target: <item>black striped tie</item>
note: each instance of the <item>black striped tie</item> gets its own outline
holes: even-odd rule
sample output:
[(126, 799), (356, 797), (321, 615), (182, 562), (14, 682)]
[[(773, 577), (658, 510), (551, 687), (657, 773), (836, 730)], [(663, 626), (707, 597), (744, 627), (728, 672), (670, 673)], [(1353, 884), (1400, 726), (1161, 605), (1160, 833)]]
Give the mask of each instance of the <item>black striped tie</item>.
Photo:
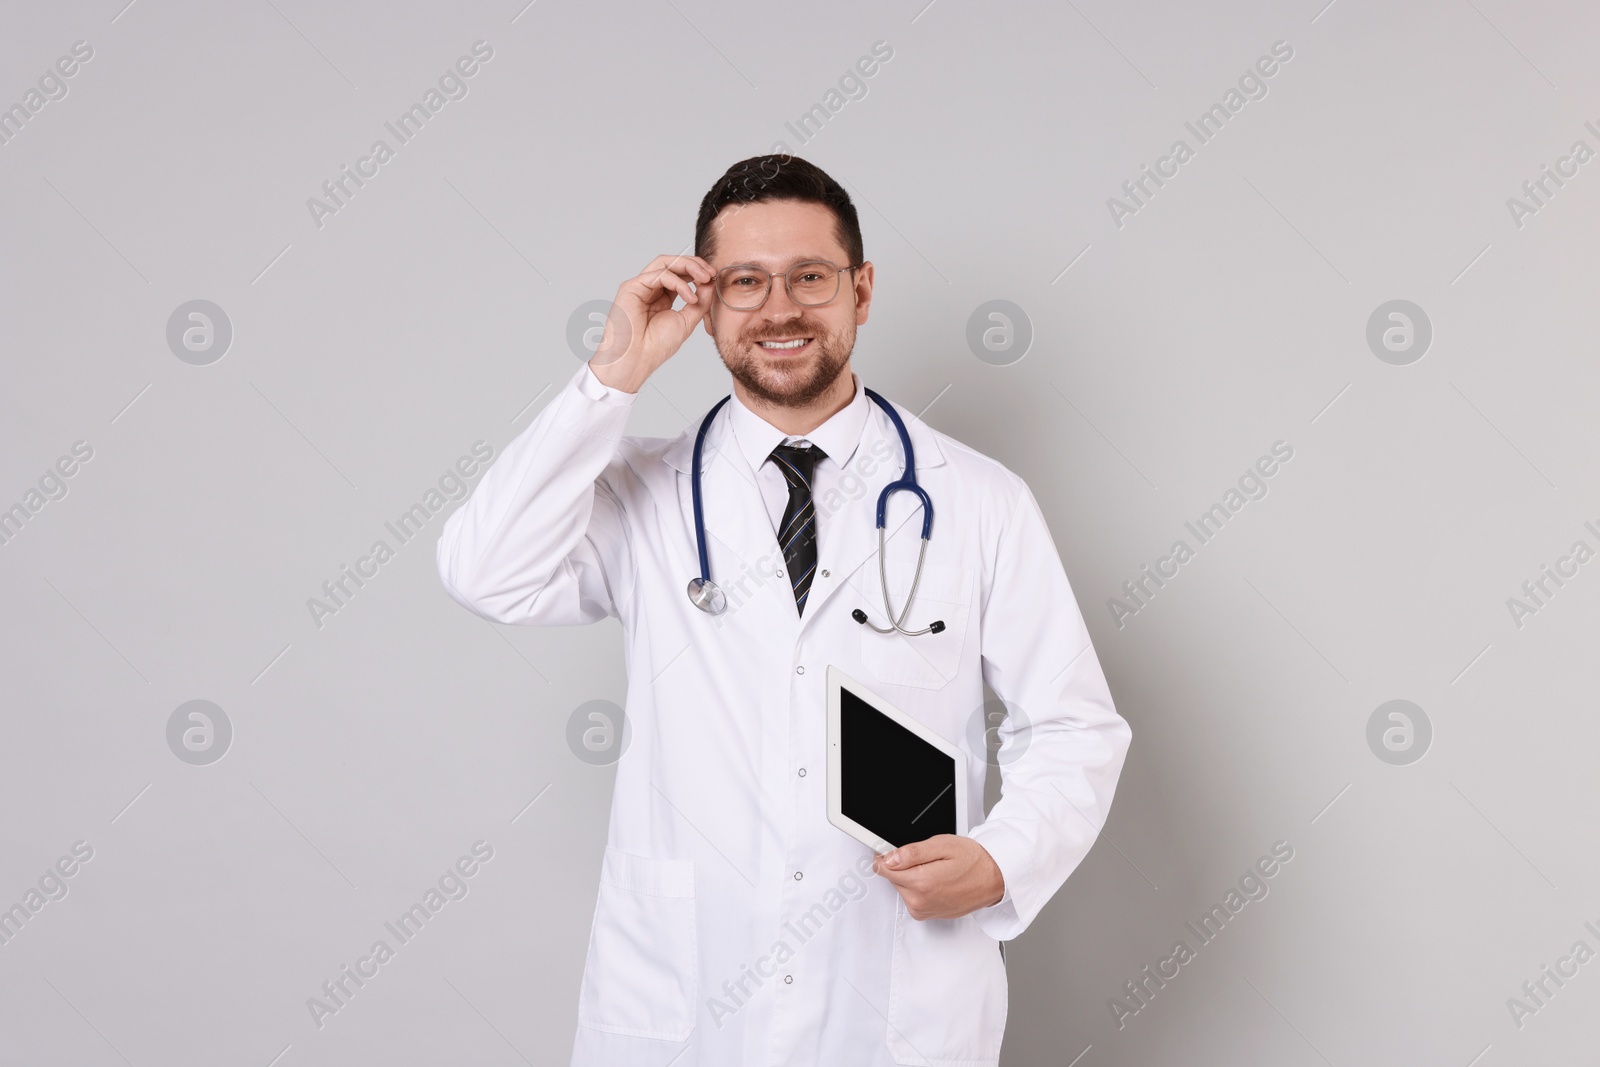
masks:
[(781, 444), (770, 454), (788, 484), (789, 498), (780, 526), (778, 540), (786, 561), (798, 611), (802, 616), (817, 562), (815, 511), (811, 486), (817, 462), (826, 456), (820, 448)]

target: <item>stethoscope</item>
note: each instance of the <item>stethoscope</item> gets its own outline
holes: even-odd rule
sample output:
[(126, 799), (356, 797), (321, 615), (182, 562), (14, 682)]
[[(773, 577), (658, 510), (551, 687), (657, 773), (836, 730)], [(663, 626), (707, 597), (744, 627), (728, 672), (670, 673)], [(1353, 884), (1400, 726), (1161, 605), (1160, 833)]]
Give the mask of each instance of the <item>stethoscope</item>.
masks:
[[(892, 421), (899, 436), (905, 460), (903, 477), (883, 487), (877, 502), (876, 517), (879, 545), (879, 569), (885, 612), (892, 626), (882, 627), (870, 622), (865, 611), (859, 608), (851, 611), (854, 620), (884, 634), (896, 632), (910, 636), (942, 632), (946, 626), (940, 619), (918, 630), (907, 630), (903, 625), (913, 604), (931, 531), (933, 512), (932, 501), (916, 480), (913, 447), (907, 430), (899, 414), (885, 399), (870, 388), (864, 388), (866, 395), (879, 405)], [(893, 493), (902, 490), (912, 491), (920, 499), (923, 511), (920, 548), (916, 569), (906, 603), (897, 616), (892, 609), (887, 583), (885, 560), (886, 518), (888, 500)], [(726, 610), (726, 594), (711, 580), (702, 509), (701, 460), (705, 438), (716, 414), (732, 396), (721, 399), (706, 415), (699, 428), (693, 449), (691, 479), (693, 512), (700, 570), (700, 575), (688, 582), (688, 598), (700, 610), (717, 616)]]

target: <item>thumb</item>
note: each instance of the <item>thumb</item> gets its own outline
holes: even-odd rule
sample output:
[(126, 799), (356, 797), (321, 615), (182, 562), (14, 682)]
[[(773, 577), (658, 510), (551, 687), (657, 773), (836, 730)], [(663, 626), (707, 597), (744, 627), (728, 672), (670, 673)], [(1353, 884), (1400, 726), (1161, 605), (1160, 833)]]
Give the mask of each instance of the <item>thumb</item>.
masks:
[(921, 842), (914, 842), (897, 848), (885, 856), (885, 865), (892, 869), (903, 869), (918, 865), (924, 861), (923, 853), (924, 849)]
[(711, 304), (712, 294), (705, 286), (697, 288), (694, 301), (686, 301), (683, 307), (674, 309), (674, 313), (678, 316), (684, 327), (684, 340), (686, 341), (703, 319), (708, 315)]

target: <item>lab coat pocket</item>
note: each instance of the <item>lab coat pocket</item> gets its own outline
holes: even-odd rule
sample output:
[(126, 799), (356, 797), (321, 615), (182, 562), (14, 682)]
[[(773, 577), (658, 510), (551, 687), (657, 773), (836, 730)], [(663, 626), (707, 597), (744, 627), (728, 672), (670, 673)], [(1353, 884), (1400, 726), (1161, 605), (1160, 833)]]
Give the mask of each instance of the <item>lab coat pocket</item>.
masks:
[[(942, 632), (907, 636), (898, 632), (878, 633), (865, 624), (860, 626), (861, 653), (864, 670), (881, 683), (931, 689), (941, 688), (956, 677), (965, 640), (970, 599), (969, 574), (961, 567), (926, 563), (910, 610), (903, 625), (909, 630), (921, 629), (937, 619), (945, 624)], [(880, 626), (890, 626), (884, 609), (882, 586), (876, 562), (871, 559), (855, 573), (857, 589), (865, 599), (870, 623)], [(892, 605), (897, 612), (904, 611), (911, 577), (891, 575), (889, 585)]]
[(891, 970), (886, 1045), (896, 1064), (924, 1067), (997, 1067), (1008, 1011), (1008, 984), (1004, 961), (993, 938), (984, 933), (970, 914), (956, 919), (917, 920), (908, 915), (903, 900), (898, 902)]
[(633, 854), (606, 847), (595, 916), (591, 933), (579, 1003), (580, 1025), (617, 1034), (676, 1041), (685, 1040), (693, 1030), (698, 963), (693, 861), (663, 860)]

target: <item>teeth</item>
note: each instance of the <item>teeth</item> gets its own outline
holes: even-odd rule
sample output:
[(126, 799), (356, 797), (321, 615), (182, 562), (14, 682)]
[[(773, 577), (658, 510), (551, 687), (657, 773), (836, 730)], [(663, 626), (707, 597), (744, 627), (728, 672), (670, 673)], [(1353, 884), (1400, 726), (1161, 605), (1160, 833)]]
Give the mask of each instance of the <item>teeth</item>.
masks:
[(758, 343), (764, 348), (780, 350), (792, 349), (800, 347), (807, 343), (809, 339), (799, 339), (794, 341), (784, 342), (770, 342), (764, 341)]

